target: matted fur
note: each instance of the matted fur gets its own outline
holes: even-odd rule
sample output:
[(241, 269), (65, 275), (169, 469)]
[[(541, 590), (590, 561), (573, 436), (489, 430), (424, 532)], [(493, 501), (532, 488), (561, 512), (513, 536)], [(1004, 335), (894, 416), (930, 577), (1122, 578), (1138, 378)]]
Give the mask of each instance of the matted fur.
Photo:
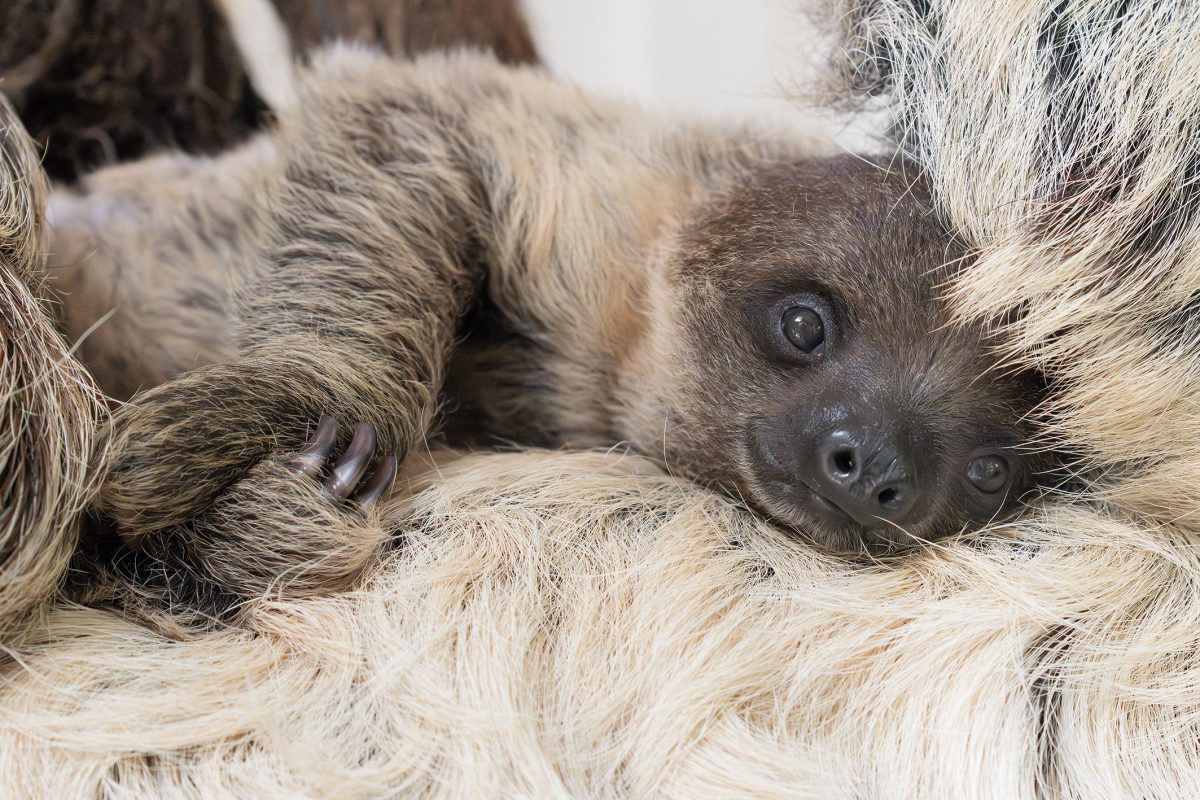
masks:
[(47, 211), (49, 225), (47, 287), (56, 301), (54, 311), (58, 324), (107, 396), (125, 401), (139, 389), (154, 386), (191, 368), (223, 359), (231, 346), (230, 295), (235, 277), (248, 271), (245, 255), (261, 235), (262, 222), (247, 199), (258, 196), (275, 159), (270, 141), (259, 137), (217, 158), (177, 154), (163, 155), (109, 168), (85, 177), (72, 187), (57, 186), (50, 194)]
[[(396, 552), (356, 590), (329, 598), (249, 604), (246, 629), (192, 638), (162, 622), (172, 639), (99, 610), (62, 607), (9, 671), (0, 698), (5, 796), (427, 796), (1192, 798), (1200, 782), (1200, 566), (1190, 521), (1171, 510), (1196, 502), (1192, 396), (1189, 340), (1152, 313), (1188, 281), (1190, 258), (1120, 258), (1119, 233), (1069, 215), (1039, 229), (1029, 206), (1058, 163), (1033, 156), (1043, 123), (1072, 123), (1078, 133), (1049, 141), (1106, 149), (1111, 137), (1083, 132), (1145, 128), (1159, 165), (1152, 174), (1126, 161), (1131, 191), (1155, 174), (1182, 190), (1195, 90), (1163, 90), (1195, 78), (1192, 4), (1128, 2), (1129, 15), (1161, 14), (1157, 29), (1099, 21), (1066, 40), (1104, 45), (1085, 61), (1132, 91), (1164, 92), (1155, 103), (1128, 102), (1100, 82), (1049, 84), (1034, 32), (1058, 12), (1070, 21), (1098, 2), (921, 2), (928, 18), (899, 3), (855, 3), (853, 9), (907, 77), (900, 128), (927, 163), (942, 203), (984, 253), (961, 293), (966, 307), (997, 311), (1020, 301), (1016, 351), (1050, 365), (1069, 390), (1059, 406), (1068, 432), (1098, 464), (1121, 464), (1162, 452), (1172, 459), (1137, 463), (1140, 480), (1123, 484), (1107, 511), (1075, 498), (971, 545), (951, 544), (889, 569), (850, 568), (824, 559), (714, 496), (671, 482), (636, 461), (593, 455), (474, 456), (431, 473), (430, 486), (387, 513), (405, 533)], [(1146, 230), (1165, 217), (1150, 206), (1124, 202), (1098, 209), (1122, 231)], [(1059, 306), (1055, 287), (1086, 289), (1087, 301)], [(1122, 305), (1105, 305), (1128, 279), (1140, 288)], [(1086, 171), (1077, 190), (1112, 186)], [(1138, 284), (1142, 274), (1167, 276), (1162, 287)], [(1092, 316), (1091, 301), (1122, 313)]]
[(102, 408), (93, 384), (50, 322), (47, 306), (39, 297), (45, 260), (42, 210), (47, 189), (33, 145), (8, 104), (0, 97), (0, 499), (0, 645), (20, 631), (29, 612), (45, 601), (59, 584), (76, 541), (78, 518), (94, 487), (91, 460), (96, 425)]

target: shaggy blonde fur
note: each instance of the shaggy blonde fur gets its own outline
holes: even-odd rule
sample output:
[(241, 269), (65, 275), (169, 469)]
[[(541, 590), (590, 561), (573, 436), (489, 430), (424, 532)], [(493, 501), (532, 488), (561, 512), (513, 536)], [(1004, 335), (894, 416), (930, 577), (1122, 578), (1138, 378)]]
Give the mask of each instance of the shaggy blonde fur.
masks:
[(1067, 507), (987, 539), (978, 547), (954, 546), (925, 553), (898, 567), (858, 568), (817, 553), (713, 494), (665, 477), (645, 461), (613, 455), (530, 453), (447, 460), (407, 483), (416, 494), (397, 497), (382, 513), (387, 525), (403, 531), (396, 550), (355, 590), (321, 599), (281, 602), (266, 598), (246, 606), (245, 629), (195, 636), (164, 626), (165, 636), (101, 610), (62, 607), (2, 687), (0, 790), (5, 796), (110, 797), (866, 797), (877, 798), (1184, 797), (1195, 784), (1195, 740), (1183, 736), (1200, 693), (1182, 661), (1158, 659), (1164, 649), (1193, 650), (1199, 627), (1175, 612), (1198, 592), (1195, 565), (1180, 559), (1172, 542)]
[[(895, 80), (900, 135), (924, 159), (941, 203), (981, 249), (982, 260), (955, 290), (964, 310), (1009, 324), (1016, 356), (1046, 364), (1061, 380), (1060, 433), (1083, 448), (1092, 466), (1123, 469), (1098, 485), (1107, 504), (1074, 496), (973, 546), (952, 543), (887, 569), (852, 569), (824, 559), (715, 496), (662, 477), (637, 460), (591, 454), (476, 455), (436, 468), (384, 511), (406, 536), (359, 588), (330, 598), (249, 603), (244, 629), (194, 636), (160, 619), (157, 632), (100, 610), (61, 606), (8, 669), (0, 693), (0, 794), (7, 796), (459, 796), (1008, 798), (1193, 798), (1200, 783), (1200, 563), (1190, 511), (1196, 502), (1195, 357), (1185, 301), (1195, 290), (1189, 171), (1195, 140), (1197, 13), (1191, 3), (1133, 2), (1118, 6), (1088, 0), (847, 2), (850, 42), (859, 78)], [(1069, 45), (1086, 55), (1074, 69), (1050, 57)], [(1067, 164), (1094, 150), (1088, 170)]]
[(0, 645), (19, 633), (29, 613), (40, 606), (58, 586), (76, 541), (78, 517), (95, 487), (91, 461), (96, 424), (102, 410), (94, 385), (52, 326), (41, 298), (44, 256), (42, 208), (47, 190), (34, 147), (6, 101), (0, 96), (0, 499)]

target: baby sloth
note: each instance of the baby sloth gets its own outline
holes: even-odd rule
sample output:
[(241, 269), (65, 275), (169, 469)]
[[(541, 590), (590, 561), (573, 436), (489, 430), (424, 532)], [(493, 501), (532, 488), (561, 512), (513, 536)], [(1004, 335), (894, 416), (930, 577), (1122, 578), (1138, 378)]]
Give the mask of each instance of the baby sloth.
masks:
[[(1046, 463), (1026, 446), (1040, 385), (1032, 376), (997, 370), (981, 330), (955, 325), (938, 291), (966, 255), (931, 212), (925, 191), (897, 169), (854, 157), (814, 156), (815, 146), (743, 129), (684, 125), (590, 99), (534, 70), (504, 68), (480, 56), (435, 57), (404, 65), (356, 51), (338, 51), (319, 61), (308, 78), (298, 111), (282, 119), (259, 170), (261, 191), (209, 199), (266, 230), (235, 297), (239, 334), (233, 356), (145, 392), (118, 412), (114, 428), (115, 461), (101, 500), (127, 542), (242, 597), (261, 591), (301, 560), (307, 589), (322, 590), (349, 579), (369, 548), (354, 549), (355, 529), (369, 527), (348, 496), (365, 476), (361, 497), (374, 500), (395, 469), (389, 460), (367, 475), (373, 450), (403, 455), (438, 431), (452, 445), (514, 442), (551, 448), (627, 445), (677, 474), (725, 491), (831, 550), (877, 552), (960, 533), (1010, 514)], [(347, 443), (324, 414), (359, 427), (324, 489), (314, 479), (324, 458)], [(334, 545), (354, 557), (325, 558)]]

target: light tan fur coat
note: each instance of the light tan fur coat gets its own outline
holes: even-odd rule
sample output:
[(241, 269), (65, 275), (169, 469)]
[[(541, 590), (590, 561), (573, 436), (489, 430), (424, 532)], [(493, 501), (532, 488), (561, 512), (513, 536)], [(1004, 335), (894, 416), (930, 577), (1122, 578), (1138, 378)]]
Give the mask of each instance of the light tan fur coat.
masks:
[[(615, 455), (526, 453), (450, 459), (411, 481), (385, 513), (412, 531), (408, 544), (352, 592), (312, 600), (255, 603), (246, 629), (193, 638), (164, 624), (159, 632), (101, 611), (59, 605), (7, 665), (0, 695), (0, 796), (556, 797), (1188, 798), (1200, 787), (1200, 566), (1196, 552), (1196, 341), (1188, 322), (1198, 278), (1194, 205), (1200, 18), (1189, 3), (1130, 2), (1116, 21), (1107, 2), (928, 2), (846, 2), (851, 51), (889, 59), (857, 73), (897, 75), (900, 132), (928, 166), (941, 203), (981, 250), (981, 262), (954, 290), (965, 312), (1010, 323), (1015, 355), (1045, 365), (1062, 383), (1058, 432), (1084, 451), (1100, 499), (1070, 497), (975, 546), (948, 545), (885, 568), (847, 567), (781, 535), (719, 497), (662, 476), (643, 462)], [(1075, 68), (1050, 54), (1078, 48)]]

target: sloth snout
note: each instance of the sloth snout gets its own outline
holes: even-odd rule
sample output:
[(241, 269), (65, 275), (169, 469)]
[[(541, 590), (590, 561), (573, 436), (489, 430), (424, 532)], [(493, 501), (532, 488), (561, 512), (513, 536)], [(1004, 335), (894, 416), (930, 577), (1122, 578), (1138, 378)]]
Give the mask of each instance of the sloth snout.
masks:
[(899, 437), (885, 430), (867, 430), (855, 432), (839, 428), (823, 438), (814, 453), (816, 488), (823, 499), (864, 527), (877, 528), (883, 523), (900, 523), (906, 521), (915, 506), (920, 494), (911, 448), (903, 445)]

